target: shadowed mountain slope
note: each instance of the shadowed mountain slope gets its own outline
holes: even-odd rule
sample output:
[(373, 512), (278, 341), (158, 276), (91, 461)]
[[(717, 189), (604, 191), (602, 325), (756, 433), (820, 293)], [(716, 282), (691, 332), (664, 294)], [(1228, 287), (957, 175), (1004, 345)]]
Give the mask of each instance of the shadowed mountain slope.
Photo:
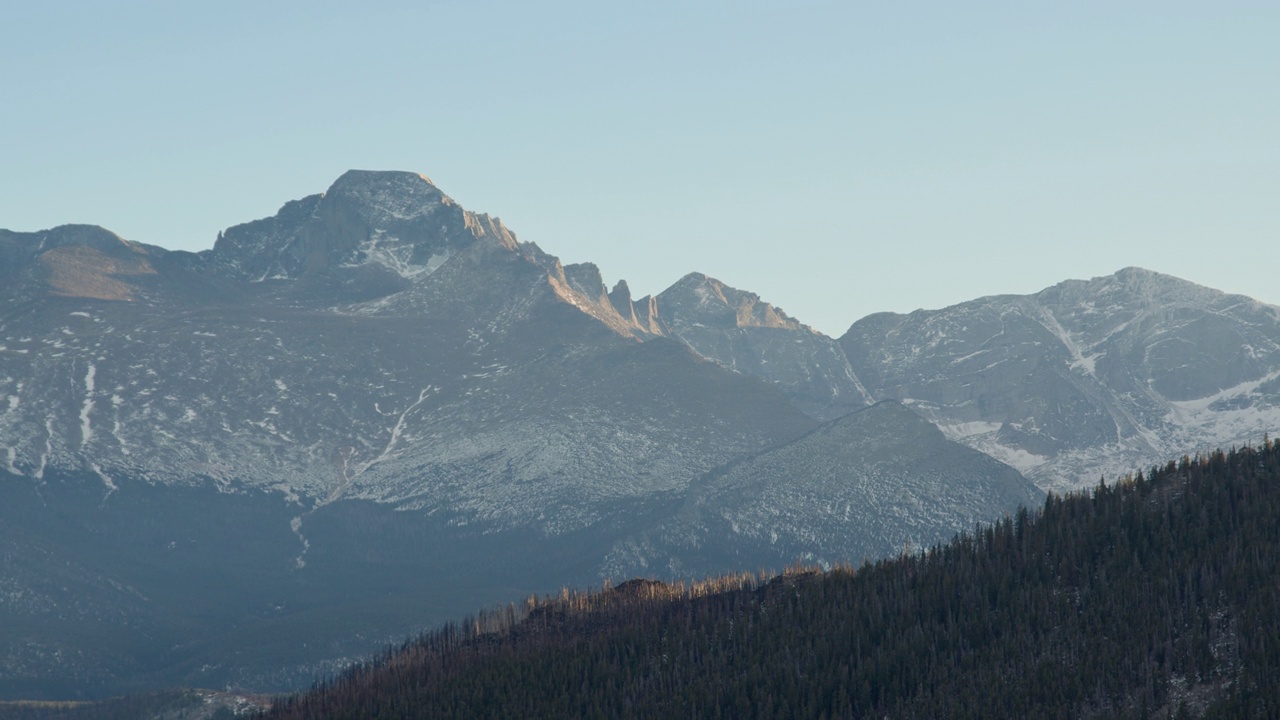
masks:
[(654, 573), (688, 576), (781, 567), (798, 560), (828, 566), (883, 557), (910, 547), (922, 547), (950, 539), (956, 533), (1004, 513), (1039, 504), (1044, 494), (1011, 468), (983, 454), (946, 439), (937, 428), (897, 402), (886, 401), (825, 424), (798, 439), (736, 461), (703, 476), (695, 484), (678, 512), (655, 527), (616, 546), (608, 561), (614, 577)]

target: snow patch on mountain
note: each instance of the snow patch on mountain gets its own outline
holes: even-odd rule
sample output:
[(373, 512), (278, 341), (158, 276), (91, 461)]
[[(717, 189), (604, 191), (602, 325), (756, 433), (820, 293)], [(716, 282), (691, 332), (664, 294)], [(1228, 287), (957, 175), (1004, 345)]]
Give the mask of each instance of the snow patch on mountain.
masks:
[(403, 242), (397, 237), (390, 235), (383, 229), (375, 229), (367, 240), (360, 245), (355, 256), (361, 260), (345, 263), (342, 267), (357, 267), (370, 263), (380, 265), (407, 280), (413, 281), (434, 273), (453, 255), (448, 248), (433, 253), (424, 263), (415, 263), (413, 260), (417, 250), (413, 244)]
[[(976, 421), (950, 424), (940, 423), (936, 424), (950, 440), (958, 440), (974, 436), (985, 435), (998, 431), (1001, 427), (1000, 423)], [(903, 400), (904, 404), (911, 404), (908, 400)]]
[(92, 437), (90, 414), (94, 406), (93, 394), (94, 390), (94, 377), (96, 373), (96, 366), (89, 362), (84, 380), (84, 389), (85, 395), (79, 416), (81, 428), (80, 446), (82, 450), (87, 446)]
[(295, 568), (300, 570), (305, 568), (307, 564), (305, 558), (310, 548), (310, 542), (301, 531), (303, 523), (303, 516), (294, 516), (290, 522), (290, 529), (300, 542), (302, 546), (301, 552), (294, 560)]
[(385, 460), (392, 455), (404, 429), (406, 418), (424, 402), (428, 399), (435, 389), (432, 385), (419, 390), (417, 399), (402, 412), (398, 416), (395, 424), (390, 431), (390, 437), (386, 445), (378, 456), (361, 466), (357, 474), (362, 473), (372, 466)]
[(1243, 382), (1210, 395), (1194, 400), (1170, 402), (1173, 408), (1171, 420), (1180, 425), (1195, 423), (1196, 419), (1212, 413), (1215, 406), (1229, 406), (1232, 401), (1247, 401), (1242, 404), (1252, 405), (1250, 398), (1261, 386), (1280, 378), (1280, 370), (1276, 370), (1256, 380)]
[(53, 418), (51, 417), (46, 419), (44, 426), (45, 433), (44, 446), (43, 452), (40, 454), (38, 464), (32, 475), (35, 480), (43, 480), (45, 470), (48, 465), (49, 459), (53, 452), (54, 431), (53, 424)]
[(90, 463), (90, 467), (94, 474), (98, 476), (107, 489), (107, 496), (115, 492), (119, 489), (115, 482), (106, 474), (98, 464), (94, 463)]

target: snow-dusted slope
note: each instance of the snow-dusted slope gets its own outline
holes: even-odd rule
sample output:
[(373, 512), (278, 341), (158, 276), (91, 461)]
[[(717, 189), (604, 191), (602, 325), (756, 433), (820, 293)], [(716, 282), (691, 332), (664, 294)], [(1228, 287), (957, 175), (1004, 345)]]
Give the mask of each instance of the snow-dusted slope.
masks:
[(934, 426), (897, 402), (885, 401), (825, 424), (799, 439), (737, 461), (707, 474), (694, 485), (679, 512), (651, 529), (617, 544), (608, 559), (615, 574), (685, 573), (694, 575), (732, 570), (752, 571), (768, 561), (776, 569), (796, 560), (825, 564), (854, 563), (941, 542), (998, 514), (1040, 504), (1043, 493), (1013, 469), (978, 452), (946, 439)]
[(287, 203), (276, 216), (232, 227), (220, 235), (207, 260), (223, 273), (252, 282), (295, 279), (320, 274), (348, 277), (379, 270), (408, 282), (429, 274), (456, 252), (484, 236), (512, 249), (516, 240), (497, 219), (465, 211), (424, 176), (412, 173), (358, 171), (352, 170), (339, 177), (326, 193)]
[[(608, 477), (630, 492), (671, 491), (713, 464), (780, 434), (804, 430), (789, 404), (772, 395), (781, 425), (761, 419), (748, 429), (729, 419), (686, 428), (649, 410), (615, 407), (586, 421), (580, 412), (547, 421), (540, 408), (556, 406), (563, 389), (558, 373), (600, 353), (666, 338), (742, 378), (747, 395), (766, 392), (748, 378), (765, 379), (816, 420), (828, 420), (882, 399), (901, 399), (949, 435), (1027, 472), (1045, 488), (1077, 487), (1172, 455), (1257, 439), (1280, 423), (1280, 322), (1276, 308), (1136, 268), (1088, 281), (1068, 281), (1033, 295), (984, 298), (939, 311), (874, 315), (857, 322), (837, 343), (751, 294), (694, 272), (656, 296), (634, 300), (624, 282), (609, 291), (593, 264), (567, 265), (514, 235), (496, 218), (464, 210), (424, 177), (415, 173), (350, 171), (324, 193), (288, 203), (275, 216), (227, 229), (211, 251), (193, 255), (130, 243), (99, 227), (66, 226), (39, 233), (0, 232), (0, 468), (38, 480), (48, 466), (93, 471), (108, 492), (117, 474), (160, 482), (246, 483), (321, 502), (349, 495), (405, 502), (455, 476), (484, 476), (511, 461), (517, 489), (538, 477)], [(457, 496), (478, 517), (533, 514)], [(708, 453), (668, 453), (670, 431)], [(611, 497), (610, 482), (594, 479), (573, 491)], [(696, 375), (694, 356), (663, 360)], [(646, 479), (634, 474), (636, 466), (662, 467)], [(631, 423), (662, 430), (634, 435)], [(557, 432), (570, 447), (551, 449)], [(604, 442), (620, 433), (636, 442)]]
[(1142, 269), (1128, 268), (1108, 277), (1064, 282), (1031, 296), (994, 296), (935, 311), (874, 315), (856, 322), (840, 340), (849, 359), (876, 398), (898, 398), (931, 419), (950, 436), (1016, 466), (1044, 488), (1069, 489), (1096, 482), (1101, 474), (1113, 477), (1180, 454), (1257, 441), (1280, 425), (1280, 309)]

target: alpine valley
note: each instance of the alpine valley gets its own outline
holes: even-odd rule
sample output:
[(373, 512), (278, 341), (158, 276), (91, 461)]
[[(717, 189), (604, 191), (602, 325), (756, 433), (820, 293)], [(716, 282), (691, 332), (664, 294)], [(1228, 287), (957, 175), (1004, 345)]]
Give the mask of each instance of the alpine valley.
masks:
[(489, 216), (466, 211), (417, 173), (350, 171), (323, 193), (284, 204), (277, 215), (226, 229), (207, 252), (190, 253), (131, 243), (100, 227), (69, 225), (32, 233), (0, 231), (0, 698), (84, 698), (178, 685), (274, 691), (297, 688), (409, 634), (483, 606), (637, 575), (664, 578), (811, 563), (852, 563), (929, 545), (1042, 500), (1045, 491), (1079, 488), (1181, 454), (1257, 441), (1280, 425), (1280, 308), (1133, 267), (1093, 280), (1070, 280), (1030, 296), (994, 296), (939, 310), (867, 316), (838, 338), (826, 337), (748, 292), (694, 272), (656, 296), (634, 298), (624, 281), (609, 289), (593, 264), (565, 265)]

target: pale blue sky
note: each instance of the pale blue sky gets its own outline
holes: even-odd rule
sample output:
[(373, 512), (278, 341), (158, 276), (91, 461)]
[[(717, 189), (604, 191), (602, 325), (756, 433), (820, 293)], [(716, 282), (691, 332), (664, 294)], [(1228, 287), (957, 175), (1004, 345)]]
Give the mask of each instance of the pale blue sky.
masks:
[(465, 207), (501, 216), (520, 236), (569, 262), (595, 261), (609, 282), (625, 277), (637, 294), (656, 292), (694, 269), (752, 291), (831, 335), (869, 312), (941, 306), (999, 292), (1031, 292), (1069, 277), (1091, 277), (1136, 264), (1280, 304), (1280, 3), (886, 3), (786, 2), (575, 3), (125, 2), (5, 3), (0, 19), (0, 228), (34, 230), (69, 222), (98, 223), (130, 239), (172, 248), (203, 250), (225, 226), (272, 214), (287, 200), (322, 191), (348, 167), (423, 171)]

